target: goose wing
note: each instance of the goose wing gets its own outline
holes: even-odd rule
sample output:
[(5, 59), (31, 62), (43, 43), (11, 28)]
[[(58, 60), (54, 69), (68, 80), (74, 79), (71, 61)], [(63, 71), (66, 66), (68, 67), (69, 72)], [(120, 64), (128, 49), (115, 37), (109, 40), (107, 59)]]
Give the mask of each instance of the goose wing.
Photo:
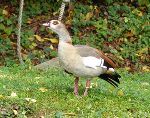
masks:
[(92, 60), (95, 61), (96, 64), (101, 63), (101, 62), (97, 60), (96, 62), (96, 59), (103, 59), (104, 61), (103, 67), (104, 66), (106, 66), (108, 68), (115, 68), (116, 66), (116, 64), (108, 57), (101, 51), (99, 50), (86, 45), (75, 45), (75, 47), (77, 51), (77, 52), (80, 56), (86, 58), (84, 57), (88, 57), (85, 59), (85, 63), (87, 63), (91, 61), (92, 63)]

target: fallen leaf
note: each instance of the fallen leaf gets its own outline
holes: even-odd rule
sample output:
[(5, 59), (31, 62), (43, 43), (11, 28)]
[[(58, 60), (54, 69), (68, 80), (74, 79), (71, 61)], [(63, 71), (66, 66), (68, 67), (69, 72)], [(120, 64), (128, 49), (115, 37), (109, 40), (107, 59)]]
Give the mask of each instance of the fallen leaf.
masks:
[(129, 37), (133, 37), (134, 35), (134, 33), (132, 32), (128, 32), (125, 34)]
[(50, 47), (50, 49), (54, 50), (54, 48), (51, 44)]
[(31, 98), (25, 98), (26, 101), (30, 101)]
[(43, 87), (42, 87), (38, 89), (42, 92), (45, 92), (49, 90)]
[(48, 40), (52, 42), (52, 43), (56, 43), (57, 44), (58, 43), (58, 39), (52, 38), (44, 38), (44, 40)]
[(87, 21), (89, 21), (93, 16), (93, 14), (94, 13), (90, 12), (86, 14), (85, 19)]
[(0, 95), (0, 99), (3, 98), (5, 97), (2, 95)]
[(30, 24), (32, 23), (32, 19), (28, 18), (27, 23)]
[(58, 40), (56, 39), (51, 39), (49, 40), (53, 43), (58, 43)]
[(72, 24), (72, 20), (70, 19), (66, 21), (65, 24), (70, 25)]
[(44, 40), (38, 35), (34, 35), (34, 36), (38, 41), (43, 42)]
[(31, 103), (34, 103), (38, 100), (30, 98), (29, 98), (25, 98), (25, 100)]
[(146, 47), (147, 48), (143, 48), (137, 51), (140, 55), (141, 54), (147, 52), (148, 52), (148, 48)]
[(2, 14), (7, 16), (9, 14), (7, 10), (3, 10), (2, 13)]
[(77, 115), (74, 113), (64, 113), (64, 115), (75, 116)]
[(150, 72), (150, 67), (146, 66), (143, 66), (142, 69), (144, 72)]
[(35, 99), (31, 99), (31, 102), (34, 103), (37, 101)]
[(138, 9), (135, 9), (131, 12), (139, 16), (143, 16), (143, 12)]
[(124, 96), (124, 94), (123, 90), (120, 89), (117, 94), (119, 95), (117, 96)]
[(17, 110), (13, 110), (14, 115), (17, 115), (18, 114)]
[(144, 13), (140, 12), (139, 11), (138, 16), (143, 16), (143, 14)]
[(17, 97), (17, 94), (14, 92), (12, 92), (10, 96), (11, 97)]
[(30, 49), (34, 49), (37, 45), (36, 43), (32, 42), (32, 43), (29, 47)]
[(32, 42), (32, 46), (36, 47), (38, 45), (36, 43)]

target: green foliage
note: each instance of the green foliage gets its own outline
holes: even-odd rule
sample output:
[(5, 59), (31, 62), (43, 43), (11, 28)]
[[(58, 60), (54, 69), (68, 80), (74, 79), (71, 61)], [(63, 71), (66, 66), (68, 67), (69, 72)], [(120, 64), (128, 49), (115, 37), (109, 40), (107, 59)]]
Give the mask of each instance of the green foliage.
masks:
[(148, 0), (138, 0), (138, 4), (141, 5), (149, 5), (150, 3), (150, 1)]
[[(44, 61), (43, 59), (45, 56), (44, 57), (45, 52), (43, 52), (44, 49), (45, 51), (47, 47), (40, 46), (40, 52), (37, 46), (37, 45), (41, 43), (41, 42), (36, 40), (34, 37), (38, 30), (36, 30), (39, 25), (40, 25), (39, 29), (40, 29), (41, 32), (45, 32), (43, 27), (41, 27), (41, 24), (44, 21), (40, 21), (38, 25), (38, 22), (36, 20), (40, 20), (41, 19), (39, 15), (47, 15), (46, 20), (49, 16), (48, 15), (54, 11), (57, 12), (60, 6), (61, 1), (59, 0), (55, 1), (48, 1), (43, 2), (43, 0), (40, 0), (36, 1), (25, 1), (25, 4), (23, 14), (23, 18), (21, 38), (21, 45), (23, 50), (21, 50), (26, 52), (22, 55), (24, 59), (29, 58), (34, 61), (34, 58), (36, 61), (38, 57), (39, 58), (39, 62)], [(17, 16), (19, 12), (18, 10), (19, 8), (19, 2), (13, 1), (11, 1), (12, 5), (9, 6), (7, 5), (7, 0), (5, 4), (5, 2), (1, 5), (0, 6), (0, 43), (0, 54), (2, 57), (0, 56), (0, 65), (12, 65), (12, 63), (16, 63), (16, 57), (17, 59), (16, 50), (17, 28), (18, 16)], [(47, 50), (46, 53), (46, 55), (50, 55), (51, 49), (50, 49), (49, 53)], [(34, 17), (38, 17), (37, 18), (35, 21), (34, 18)], [(52, 57), (56, 54), (52, 54), (52, 55), (51, 58)], [(53, 4), (51, 4), (51, 2), (55, 3)], [(48, 60), (50, 57), (46, 56), (48, 57)], [(36, 49), (33, 51), (31, 50)], [(28, 54), (26, 53), (27, 51), (28, 53)], [(10, 11), (12, 10), (13, 12)], [(6, 3), (6, 7), (5, 5)]]
[[(73, 39), (73, 44), (86, 44), (96, 48), (101, 49), (109, 55), (116, 61), (118, 65), (122, 66), (126, 66), (128, 60), (129, 65), (135, 65), (136, 62), (138, 66), (139, 65), (148, 65), (149, 61), (148, 51), (150, 46), (149, 34), (150, 30), (149, 22), (150, 16), (150, 6), (147, 0), (144, 0), (143, 3), (139, 0), (139, 7), (133, 5), (136, 1), (129, 2), (125, 2), (122, 0), (105, 0), (105, 2), (99, 3), (94, 2), (94, 5), (92, 0), (87, 0), (89, 1), (73, 2), (72, 1), (73, 9), (67, 10), (66, 7), (64, 20), (70, 29), (71, 34)], [(23, 16), (22, 32), (21, 36), (22, 54), (25, 61), (28, 57), (34, 65), (56, 56), (56, 52), (57, 44), (53, 44), (50, 40), (46, 40), (43, 38), (53, 38), (57, 36), (50, 31), (51, 30), (46, 30), (41, 24), (48, 21), (50, 19), (56, 19), (56, 15), (58, 18), (59, 12), (59, 8), (61, 5), (62, 0), (52, 0), (48, 1), (38, 0), (37, 1), (33, 0), (34, 1), (25, 1)], [(13, 0), (9, 6), (7, 3), (7, 1), (1, 5), (0, 12), (1, 13), (0, 18), (0, 65), (10, 65), (17, 61), (16, 48), (17, 19), (19, 2)], [(37, 34), (38, 38), (34, 36)]]

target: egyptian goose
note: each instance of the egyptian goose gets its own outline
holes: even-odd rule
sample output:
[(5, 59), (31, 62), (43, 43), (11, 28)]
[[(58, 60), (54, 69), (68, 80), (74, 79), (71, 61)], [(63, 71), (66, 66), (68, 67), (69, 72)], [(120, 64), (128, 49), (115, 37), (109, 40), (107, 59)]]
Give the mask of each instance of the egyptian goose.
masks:
[(119, 82), (120, 83), (119, 79), (121, 76), (115, 72), (114, 68), (116, 67), (116, 66), (113, 61), (106, 56), (100, 51), (94, 48), (84, 45), (77, 45), (73, 46), (72, 43), (72, 41), (69, 33), (65, 27), (65, 25), (59, 21), (57, 20), (51, 20), (50, 22), (42, 24), (47, 27), (53, 31), (58, 34), (59, 38), (58, 50), (58, 54), (59, 60), (61, 65), (64, 69), (66, 71), (73, 74), (76, 77), (74, 83), (74, 93), (77, 97), (78, 93), (78, 85), (79, 77), (86, 78), (87, 82), (86, 83), (86, 88), (84, 94), (85, 97), (87, 94), (88, 89), (90, 86), (90, 79), (94, 77), (98, 77), (108, 82), (115, 87), (118, 87)]

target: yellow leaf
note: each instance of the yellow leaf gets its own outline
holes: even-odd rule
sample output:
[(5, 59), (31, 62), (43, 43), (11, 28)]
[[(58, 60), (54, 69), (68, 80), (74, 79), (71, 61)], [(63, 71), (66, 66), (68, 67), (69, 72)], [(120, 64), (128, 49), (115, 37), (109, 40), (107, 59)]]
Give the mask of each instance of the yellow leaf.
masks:
[(137, 9), (135, 9), (131, 12), (139, 16), (143, 16), (143, 12)]
[(32, 42), (32, 46), (36, 47), (38, 45), (36, 43)]
[(148, 51), (148, 48), (143, 48), (137, 51), (139, 52), (137, 53), (141, 54)]
[(3, 98), (4, 98), (4, 96), (0, 94), (0, 99)]
[(143, 14), (144, 13), (140, 12), (139, 11), (138, 16), (143, 16)]
[(38, 89), (42, 92), (44, 92), (48, 91), (46, 88), (42, 87)]
[(76, 114), (74, 113), (63, 113), (66, 115), (72, 116), (76, 116)]
[(32, 23), (32, 19), (28, 18), (27, 23), (30, 24)]
[(52, 42), (52, 43), (56, 43), (57, 44), (58, 43), (58, 39), (52, 38), (45, 38), (43, 39), (48, 40)]
[(144, 72), (150, 72), (150, 67), (146, 66), (143, 66), (142, 69)]
[(70, 19), (66, 21), (65, 24), (70, 25), (71, 25), (72, 21), (71, 19)]
[(57, 13), (58, 15), (58, 12), (53, 12), (54, 17)]
[(50, 49), (54, 50), (53, 49), (55, 48), (51, 45), (50, 44)]
[(18, 114), (17, 110), (13, 110), (14, 115), (17, 115)]
[(49, 40), (53, 43), (58, 43), (58, 39), (51, 39)]
[(86, 14), (85, 20), (88, 21), (93, 17), (93, 13), (91, 12), (90, 12)]
[(31, 48), (29, 49), (33, 49), (38, 45), (36, 43), (32, 42), (32, 43), (29, 47)]
[(2, 14), (7, 16), (9, 14), (7, 10), (3, 10), (2, 13)]
[(124, 96), (124, 94), (123, 90), (120, 89), (117, 94), (119, 95), (117, 96)]
[(31, 103), (34, 103), (38, 100), (30, 98), (29, 98), (25, 98), (25, 100)]
[(49, 40), (49, 38), (44, 38), (44, 40)]
[(43, 42), (44, 40), (38, 35), (34, 35), (34, 36), (38, 41)]

